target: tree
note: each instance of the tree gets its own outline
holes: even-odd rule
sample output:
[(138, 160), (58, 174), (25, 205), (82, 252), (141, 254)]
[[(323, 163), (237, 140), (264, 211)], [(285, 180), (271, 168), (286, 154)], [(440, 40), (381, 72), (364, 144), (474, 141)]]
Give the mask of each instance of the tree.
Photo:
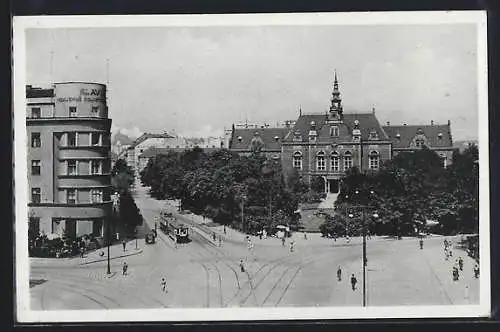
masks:
[(132, 168), (128, 165), (124, 159), (118, 159), (115, 163), (111, 171), (111, 179), (113, 190), (117, 192), (122, 193), (128, 192), (130, 188), (134, 182), (134, 172)]

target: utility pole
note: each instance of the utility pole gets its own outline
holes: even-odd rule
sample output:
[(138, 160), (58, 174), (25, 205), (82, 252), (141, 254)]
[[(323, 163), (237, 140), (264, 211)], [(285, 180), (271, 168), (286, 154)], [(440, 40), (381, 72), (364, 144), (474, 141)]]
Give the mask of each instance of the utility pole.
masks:
[(363, 231), (363, 281), (363, 307), (366, 307), (366, 269), (367, 265), (366, 250), (366, 227), (365, 212), (363, 207), (362, 209), (363, 213), (362, 211), (363, 225), (362, 223)]

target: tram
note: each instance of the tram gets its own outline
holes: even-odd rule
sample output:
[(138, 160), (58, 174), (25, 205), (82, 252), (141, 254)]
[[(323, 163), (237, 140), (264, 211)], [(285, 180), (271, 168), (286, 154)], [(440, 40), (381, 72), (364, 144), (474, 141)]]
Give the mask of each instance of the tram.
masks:
[(190, 242), (188, 231), (188, 227), (187, 227), (181, 223), (174, 217), (172, 213), (166, 211), (162, 211), (160, 215), (160, 230), (169, 236), (173, 239), (178, 243), (186, 243)]

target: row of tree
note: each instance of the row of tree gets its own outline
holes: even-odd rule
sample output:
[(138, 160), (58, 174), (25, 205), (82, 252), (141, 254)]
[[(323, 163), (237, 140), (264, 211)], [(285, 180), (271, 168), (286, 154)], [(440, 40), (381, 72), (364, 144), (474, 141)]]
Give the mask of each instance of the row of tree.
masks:
[(136, 204), (131, 192), (131, 189), (134, 183), (135, 177), (134, 170), (123, 159), (119, 159), (114, 163), (111, 173), (112, 187), (114, 192), (119, 193), (119, 199), (118, 214), (113, 216), (113, 224), (115, 227), (115, 231), (120, 229), (129, 235), (134, 234), (136, 227), (141, 225), (143, 221), (140, 211)]
[(223, 149), (207, 153), (200, 148), (195, 147), (181, 152), (173, 151), (152, 157), (141, 174), (141, 181), (145, 186), (149, 186), (151, 195), (159, 199), (173, 199), (180, 200), (182, 209), (188, 209), (198, 214), (211, 218), (216, 222), (232, 226), (250, 233), (258, 232), (265, 228), (271, 230), (278, 224), (287, 225), (298, 228), (298, 220), (296, 212), (301, 195), (307, 192), (308, 188), (299, 180), (298, 176), (285, 176), (279, 160), (268, 159), (259, 153), (253, 153), (248, 156), (241, 156), (228, 150)]
[(371, 234), (411, 235), (428, 230), (444, 234), (452, 234), (460, 232), (473, 233), (478, 232), (478, 190), (479, 178), (477, 146), (473, 145), (462, 152), (456, 151), (453, 156), (453, 164), (444, 169), (441, 158), (434, 152), (426, 148), (409, 153), (402, 153), (381, 166), (380, 171), (360, 173), (356, 167), (349, 171), (342, 183), (339, 197), (336, 203), (335, 214), (328, 216), (322, 228), (322, 233), (339, 234), (360, 234), (363, 230), (363, 224)]

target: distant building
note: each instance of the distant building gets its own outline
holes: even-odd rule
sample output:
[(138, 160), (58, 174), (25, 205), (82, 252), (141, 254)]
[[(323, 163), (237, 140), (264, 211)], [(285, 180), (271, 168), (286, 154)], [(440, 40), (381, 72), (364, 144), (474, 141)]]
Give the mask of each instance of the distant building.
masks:
[(451, 130), (451, 124), (449, 120), (446, 125), (440, 125), (432, 123), (429, 125), (411, 125), (391, 126), (390, 123), (383, 127), (392, 142), (393, 155), (395, 156), (401, 153), (414, 151), (425, 146), (436, 153), (441, 157), (444, 167), (451, 165), (453, 158), (453, 152), (458, 150), (453, 145)]
[(37, 233), (52, 234), (59, 236), (65, 232), (72, 237), (87, 234), (102, 236), (111, 215), (111, 186), (110, 133), (111, 121), (108, 117), (108, 109), (106, 101), (106, 85), (94, 83), (67, 82), (54, 84), (51, 88), (45, 89), (26, 86), (27, 110), (26, 120), (28, 140), (28, 180), (30, 199), (28, 204), (30, 232)]
[(282, 165), (287, 165), (296, 169), (301, 177), (309, 183), (313, 177), (321, 177), (326, 193), (338, 193), (341, 181), (348, 169), (355, 167), (362, 171), (370, 170), (375, 171), (379, 169), (382, 162), (392, 159), (395, 155), (407, 151), (414, 151), (425, 146), (442, 156), (444, 168), (452, 163), (453, 146), (450, 123), (446, 125), (410, 126), (381, 126), (374, 111), (361, 113), (344, 113), (338, 80), (335, 72), (333, 91), (329, 110), (323, 113), (301, 114), (296, 121), (286, 121), (283, 128), (258, 127), (246, 125), (238, 127), (233, 126), (229, 146), (231, 150), (243, 155), (258, 151), (274, 158), (280, 157)]

